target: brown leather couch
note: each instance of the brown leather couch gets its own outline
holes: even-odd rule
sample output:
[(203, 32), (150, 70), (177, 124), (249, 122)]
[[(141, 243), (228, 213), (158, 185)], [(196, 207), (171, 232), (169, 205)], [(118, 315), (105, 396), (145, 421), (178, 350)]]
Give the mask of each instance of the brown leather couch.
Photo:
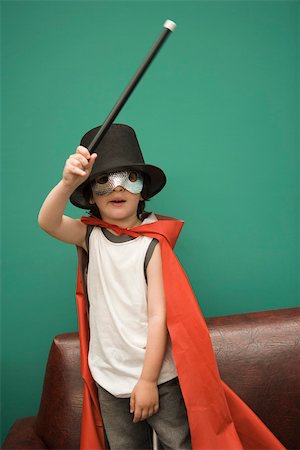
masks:
[[(300, 308), (291, 308), (278, 310), (208, 318), (207, 320), (222, 379), (253, 409), (283, 444), (287, 449), (300, 449), (300, 407), (299, 403), (300, 385)], [(32, 449), (79, 449), (82, 396), (82, 383), (79, 365), (79, 342), (77, 332), (58, 335), (54, 340), (50, 352), (46, 371), (40, 407), (37, 416), (18, 419), (11, 428), (2, 448), (19, 450)]]

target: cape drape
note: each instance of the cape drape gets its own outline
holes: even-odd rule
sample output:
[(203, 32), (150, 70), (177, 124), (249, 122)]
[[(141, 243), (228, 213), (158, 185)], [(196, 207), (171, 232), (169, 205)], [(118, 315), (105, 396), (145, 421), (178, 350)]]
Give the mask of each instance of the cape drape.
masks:
[[(172, 344), (172, 348), (182, 392), (187, 410), (193, 450), (217, 450), (263, 449), (276, 450), (285, 448), (247, 405), (221, 380), (207, 326), (186, 275), (173, 251), (175, 244), (183, 225), (181, 220), (156, 215), (158, 221), (129, 229), (123, 229), (92, 217), (81, 217), (83, 223), (109, 228), (119, 234), (124, 234), (136, 237), (143, 235), (160, 240), (167, 315), (167, 324)], [(78, 313), (81, 359), (81, 370), (84, 383), (84, 390), (82, 416), (81, 450), (105, 450), (104, 436), (96, 386), (88, 367), (89, 323), (84, 266), (82, 256), (85, 252), (80, 252), (76, 293)]]

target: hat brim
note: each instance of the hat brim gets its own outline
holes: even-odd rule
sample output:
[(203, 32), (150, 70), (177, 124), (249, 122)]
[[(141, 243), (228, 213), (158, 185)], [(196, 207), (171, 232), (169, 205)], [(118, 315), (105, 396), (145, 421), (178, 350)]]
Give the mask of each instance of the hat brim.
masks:
[(71, 194), (70, 199), (71, 203), (77, 207), (84, 209), (90, 209), (91, 205), (88, 202), (83, 193), (87, 185), (92, 181), (99, 175), (103, 173), (115, 172), (121, 170), (125, 170), (134, 169), (142, 172), (147, 175), (148, 179), (142, 192), (143, 196), (145, 200), (149, 199), (158, 193), (162, 190), (166, 183), (166, 177), (163, 171), (159, 168), (155, 166), (146, 164), (132, 164), (129, 166), (125, 166), (106, 168), (106, 171), (98, 171), (90, 176), (86, 181), (76, 188), (74, 192)]

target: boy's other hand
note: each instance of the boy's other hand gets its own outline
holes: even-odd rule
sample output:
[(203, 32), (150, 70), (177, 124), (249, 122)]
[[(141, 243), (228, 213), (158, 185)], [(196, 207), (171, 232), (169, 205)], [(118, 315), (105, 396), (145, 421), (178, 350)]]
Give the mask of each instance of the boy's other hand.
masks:
[(157, 385), (155, 382), (148, 381), (140, 379), (134, 388), (131, 394), (130, 401), (130, 412), (134, 414), (133, 421), (135, 423), (146, 419), (159, 411), (159, 397)]
[(75, 154), (71, 154), (67, 160), (64, 168), (63, 175), (63, 182), (69, 187), (74, 189), (84, 182), (89, 176), (97, 156), (96, 152), (91, 155), (87, 148), (82, 146), (78, 146)]

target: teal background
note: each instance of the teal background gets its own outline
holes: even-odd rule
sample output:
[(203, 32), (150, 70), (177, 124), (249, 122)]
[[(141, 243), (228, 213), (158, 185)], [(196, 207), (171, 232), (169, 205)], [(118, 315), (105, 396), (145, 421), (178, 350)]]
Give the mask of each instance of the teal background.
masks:
[[(50, 238), (37, 227), (37, 214), (47, 193), (60, 179), (66, 157), (73, 152), (84, 132), (103, 121), (161, 31), (163, 22), (169, 17), (179, 26), (166, 43), (116, 121), (131, 124), (136, 130), (146, 161), (164, 168), (168, 178), (167, 188), (148, 204), (148, 210), (184, 219), (186, 223), (176, 249), (178, 255), (189, 277), (204, 314), (208, 316), (299, 306), (299, 1), (132, 1), (21, 1), (1, 3), (2, 13), (2, 346), (2, 438), (16, 418), (35, 414), (38, 408), (48, 350), (55, 334), (77, 330), (75, 299), (76, 253), (74, 248)], [(82, 212), (69, 205), (67, 212), (75, 218)]]

